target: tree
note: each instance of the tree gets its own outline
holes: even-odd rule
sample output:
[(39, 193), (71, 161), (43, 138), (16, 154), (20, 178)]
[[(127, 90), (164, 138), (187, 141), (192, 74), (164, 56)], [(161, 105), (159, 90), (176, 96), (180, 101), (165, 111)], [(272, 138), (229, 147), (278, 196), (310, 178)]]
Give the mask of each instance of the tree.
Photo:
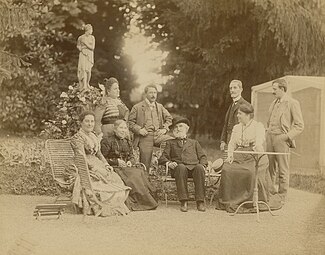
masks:
[[(164, 70), (164, 75), (174, 75), (167, 87), (176, 97), (177, 105), (199, 105), (200, 109), (196, 120), (199, 131), (213, 134), (216, 138), (222, 126), (226, 107), (229, 103), (227, 87), (232, 79), (239, 79), (243, 81), (245, 98), (249, 99), (251, 86), (286, 74), (311, 75), (324, 75), (325, 47), (324, 11), (325, 5), (319, 1), (295, 0), (282, 1), (264, 0), (255, 1), (251, 0), (240, 1), (232, 0), (153, 0), (139, 2), (142, 14), (138, 22), (141, 27), (146, 30), (148, 37), (154, 35), (154, 40), (161, 43), (161, 48), (170, 52)], [(185, 107), (185, 113), (192, 107)]]
[(107, 76), (116, 76), (121, 82), (122, 89), (131, 89), (133, 79), (130, 74), (129, 61), (125, 57), (121, 56), (122, 40), (129, 22), (124, 0), (105, 1), (95, 0), (81, 0), (77, 1), (63, 0), (49, 0), (45, 1), (37, 0), (30, 1), (20, 0), (7, 0), (0, 5), (5, 15), (1, 16), (0, 30), (1, 34), (0, 41), (4, 47), (0, 49), (3, 54), (0, 57), (1, 61), (0, 72), (2, 76), (0, 83), (1, 94), (0, 99), (0, 128), (16, 132), (32, 131), (37, 132), (43, 128), (42, 120), (55, 119), (56, 103), (62, 91), (68, 91), (68, 86), (77, 81), (78, 50), (76, 48), (76, 38), (83, 33), (81, 29), (83, 24), (92, 23), (97, 41), (95, 52), (95, 63), (91, 83), (94, 87)]

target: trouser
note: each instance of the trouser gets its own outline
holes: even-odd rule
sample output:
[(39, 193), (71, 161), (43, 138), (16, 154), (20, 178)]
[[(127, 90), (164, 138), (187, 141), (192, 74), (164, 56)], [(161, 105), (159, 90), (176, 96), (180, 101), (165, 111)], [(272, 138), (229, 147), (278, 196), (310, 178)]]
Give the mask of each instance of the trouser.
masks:
[(143, 137), (140, 137), (139, 142), (140, 162), (144, 164), (146, 167), (147, 171), (149, 171), (151, 163), (152, 158), (153, 148), (155, 146), (159, 147), (161, 143), (168, 140), (172, 138), (171, 136), (165, 134), (165, 135), (156, 136), (153, 132), (149, 132), (147, 136)]
[(205, 170), (203, 166), (204, 165), (198, 164), (191, 170), (190, 170), (183, 164), (178, 164), (178, 165), (172, 172), (172, 177), (175, 177), (178, 197), (179, 201), (186, 201), (189, 199), (188, 192), (188, 184), (187, 186), (188, 177), (192, 177), (194, 182), (195, 188), (195, 200), (198, 201), (204, 201), (205, 197)]
[[(276, 192), (277, 187), (276, 182), (277, 171), (276, 164), (278, 165), (279, 177), (278, 193), (285, 198), (289, 187), (289, 155), (268, 155), (269, 161), (269, 170), (271, 178), (274, 188), (273, 192)], [(282, 141), (278, 139), (279, 135), (275, 135), (273, 134), (267, 133), (266, 138), (266, 150), (269, 152), (274, 152), (289, 153), (289, 147), (286, 141)]]

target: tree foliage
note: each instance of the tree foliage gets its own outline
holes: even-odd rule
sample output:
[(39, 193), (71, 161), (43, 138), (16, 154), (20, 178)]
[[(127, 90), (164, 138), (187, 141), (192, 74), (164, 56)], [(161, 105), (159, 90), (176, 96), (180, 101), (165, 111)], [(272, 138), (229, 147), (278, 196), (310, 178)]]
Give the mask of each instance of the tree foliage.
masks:
[(133, 81), (129, 68), (130, 62), (127, 58), (121, 55), (123, 44), (123, 37), (128, 28), (129, 20), (124, 0), (103, 1), (97, 0), (81, 0), (77, 1), (63, 0), (32, 1), (22, 0), (7, 0), (0, 5), (5, 14), (0, 19), (0, 41), (3, 46), (0, 50), (0, 73), (2, 77), (0, 84), (1, 93), (0, 98), (0, 128), (16, 132), (29, 131), (38, 131), (42, 129), (42, 120), (55, 119), (55, 102), (62, 91), (67, 91), (69, 85), (77, 81), (77, 75), (78, 51), (76, 47), (76, 40), (83, 32), (81, 28), (84, 23), (92, 23), (96, 39), (95, 58), (95, 65), (92, 70), (91, 85), (95, 86), (105, 77), (114, 76), (120, 80), (122, 90), (131, 89)]
[[(233, 79), (239, 79), (243, 81), (244, 87), (244, 97), (249, 99), (251, 86), (286, 74), (307, 75), (324, 75), (325, 47), (324, 6), (320, 1), (294, 0), (283, 1), (263, 0), (246, 0), (242, 1), (230, 0), (149, 0), (139, 2), (142, 14), (138, 21), (140, 26), (161, 45), (164, 50), (169, 51), (169, 55), (163, 73), (174, 77), (168, 86), (171, 95), (176, 95), (174, 100), (180, 105), (199, 104), (201, 114), (196, 118), (200, 132), (206, 132), (217, 136), (222, 126), (226, 107), (229, 103), (228, 90), (229, 82)], [(184, 115), (188, 111), (189, 107), (184, 107)]]

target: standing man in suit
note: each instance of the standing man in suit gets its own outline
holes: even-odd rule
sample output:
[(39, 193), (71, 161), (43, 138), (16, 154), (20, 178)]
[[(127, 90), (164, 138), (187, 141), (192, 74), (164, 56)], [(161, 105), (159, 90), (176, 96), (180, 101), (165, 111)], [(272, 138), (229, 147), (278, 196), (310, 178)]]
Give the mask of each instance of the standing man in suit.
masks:
[(158, 92), (156, 86), (152, 85), (148, 85), (144, 90), (146, 97), (143, 101), (133, 106), (130, 113), (128, 121), (130, 130), (134, 133), (134, 147), (139, 147), (140, 153), (140, 162), (144, 164), (149, 172), (150, 167), (154, 145), (159, 146), (161, 142), (165, 141), (172, 138), (171, 136), (165, 134), (169, 131), (169, 127), (172, 123), (172, 117), (168, 111), (163, 107), (163, 105), (156, 102)]
[[(304, 128), (304, 124), (301, 110), (299, 102), (287, 95), (287, 83), (285, 79), (278, 79), (273, 81), (272, 85), (273, 93), (276, 99), (271, 104), (269, 111), (269, 118), (267, 123), (266, 146), (267, 152), (274, 152), (289, 153), (290, 148), (296, 148), (294, 138), (302, 132)], [(276, 163), (278, 164), (279, 174), (279, 181), (278, 192), (281, 198), (283, 204), (284, 204), (289, 184), (289, 155), (269, 155), (269, 169), (272, 181), (275, 186), (277, 172), (276, 171)]]
[(231, 105), (229, 107), (226, 114), (225, 119), (225, 120), (220, 140), (220, 150), (224, 151), (226, 149), (226, 145), (229, 143), (234, 125), (238, 124), (237, 112), (240, 104), (245, 103), (250, 104), (243, 98), (242, 98), (241, 94), (243, 90), (242, 86), (242, 82), (239, 80), (232, 80), (230, 83), (229, 87), (230, 95), (233, 101)]
[(171, 170), (172, 177), (176, 179), (178, 198), (181, 203), (180, 211), (184, 212), (188, 211), (187, 205), (189, 197), (188, 195), (187, 182), (188, 177), (192, 177), (195, 185), (195, 196), (198, 210), (203, 212), (206, 210), (204, 201), (205, 201), (205, 167), (208, 164), (206, 155), (203, 151), (198, 141), (187, 138), (187, 134), (190, 124), (188, 119), (181, 117), (177, 117), (173, 119), (173, 124), (172, 126), (175, 139), (167, 141), (165, 149), (159, 160), (159, 164), (166, 164), (168, 161), (168, 166)]

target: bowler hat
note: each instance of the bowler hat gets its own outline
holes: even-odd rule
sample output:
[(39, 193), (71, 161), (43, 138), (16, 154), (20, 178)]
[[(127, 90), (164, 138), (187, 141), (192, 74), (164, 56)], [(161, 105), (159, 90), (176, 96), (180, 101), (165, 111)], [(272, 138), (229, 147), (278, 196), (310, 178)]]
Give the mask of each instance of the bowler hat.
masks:
[(180, 116), (176, 116), (178, 117), (173, 118), (172, 123), (172, 128), (174, 128), (176, 124), (183, 123), (188, 124), (186, 125), (190, 126), (190, 122), (187, 118)]

